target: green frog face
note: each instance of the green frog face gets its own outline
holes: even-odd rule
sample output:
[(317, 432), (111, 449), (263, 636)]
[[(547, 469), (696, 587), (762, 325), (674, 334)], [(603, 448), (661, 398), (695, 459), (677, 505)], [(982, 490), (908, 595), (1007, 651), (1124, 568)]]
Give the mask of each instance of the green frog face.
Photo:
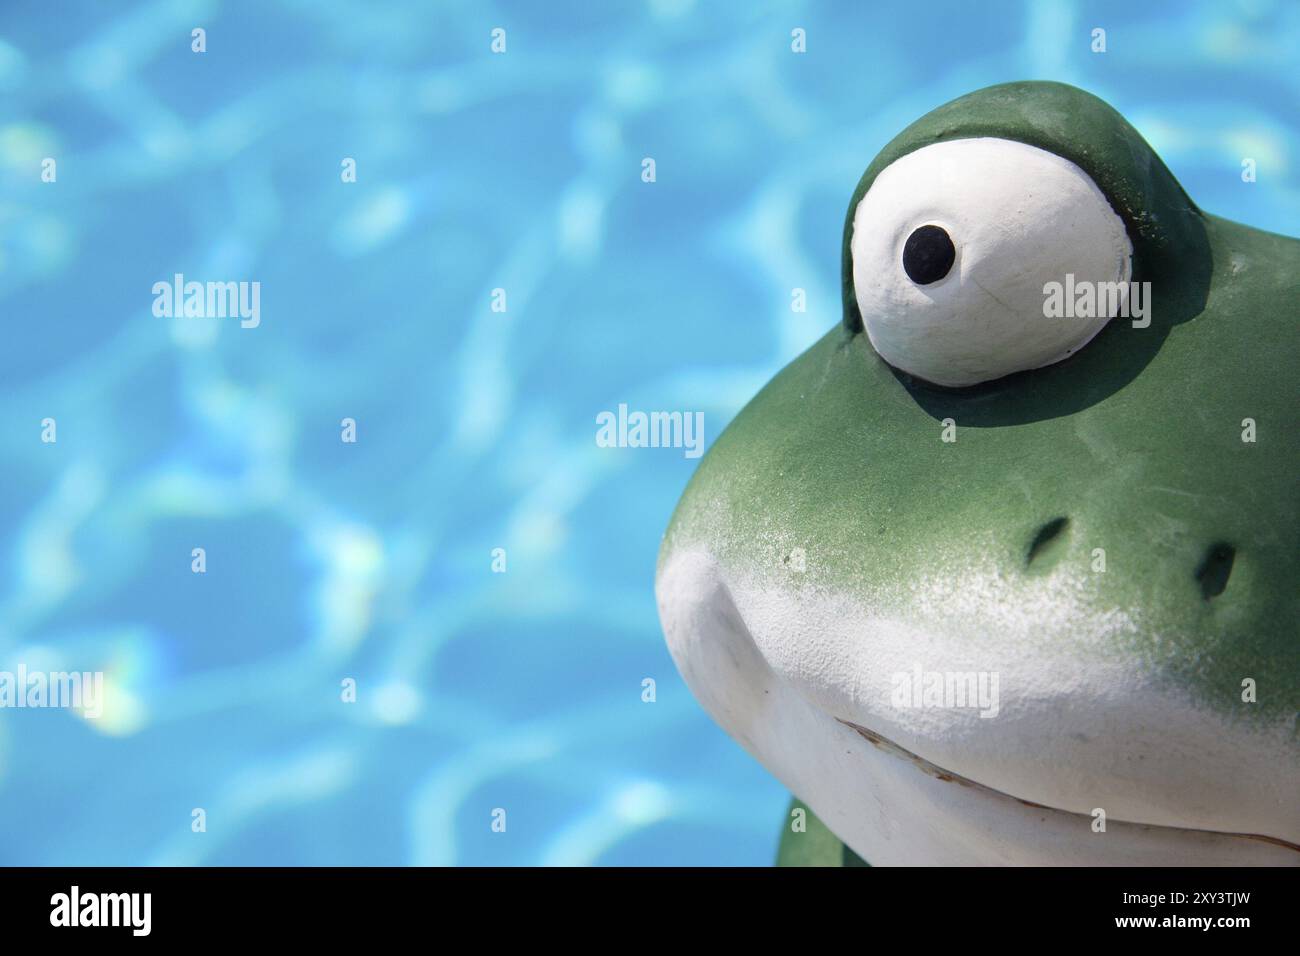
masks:
[(773, 379), (718, 438), (685, 491), (662, 543), (656, 585), (662, 624), (679, 671), (708, 712), (870, 863), (1300, 863), (1300, 530), (1297, 519), (1296, 355), (1300, 340), (1300, 243), (1201, 213), (1135, 129), (1096, 97), (1057, 83), (1017, 83), (985, 89), (938, 108), (901, 133), (868, 167), (849, 204), (843, 247), (844, 321)]

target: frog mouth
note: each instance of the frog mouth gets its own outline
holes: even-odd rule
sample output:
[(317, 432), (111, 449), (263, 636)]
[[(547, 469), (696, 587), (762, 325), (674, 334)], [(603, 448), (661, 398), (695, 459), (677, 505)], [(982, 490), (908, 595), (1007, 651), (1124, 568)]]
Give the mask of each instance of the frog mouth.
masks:
[(962, 647), (940, 630), (900, 631), (878, 616), (859, 617), (854, 606), (832, 592), (789, 594), (762, 579), (724, 570), (709, 549), (696, 546), (668, 554), (655, 586), (669, 650), (687, 686), (716, 722), (791, 790), (846, 844), (873, 865), (1056, 865), (1145, 866), (1298, 865), (1294, 812), (1286, 795), (1290, 749), (1274, 747), (1274, 739), (1245, 736), (1174, 694), (1161, 694), (1130, 661), (1104, 658), (1075, 669), (1059, 652), (1035, 659), (1014, 648), (1002, 656), (984, 658), (1005, 692), (996, 720), (982, 720), (970, 709), (898, 707), (880, 692), (894, 667), (924, 641), (925, 652), (960, 671)]
[[(1091, 819), (1084, 814), (1052, 807), (1020, 798), (945, 769), (875, 732), (852, 721), (836, 717), (837, 722), (852, 730), (880, 751), (909, 762), (923, 773), (939, 781), (971, 789), (996, 798), (1012, 800), (1030, 809), (1077, 817), (1083, 826)], [(1149, 830), (1166, 831), (1172, 835), (1180, 833), (1259, 841), (1299, 853), (1300, 846), (1282, 839), (1262, 834), (1220, 831), (1204, 829), (1132, 823), (1128, 821), (1112, 821), (1127, 826), (1139, 826)]]

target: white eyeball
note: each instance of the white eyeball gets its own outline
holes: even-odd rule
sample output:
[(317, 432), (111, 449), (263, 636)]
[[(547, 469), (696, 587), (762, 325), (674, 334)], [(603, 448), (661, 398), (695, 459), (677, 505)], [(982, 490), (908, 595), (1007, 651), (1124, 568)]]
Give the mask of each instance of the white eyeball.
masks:
[(1062, 361), (1087, 344), (1112, 317), (1104, 308), (1094, 317), (1046, 317), (1048, 283), (1112, 283), (1129, 284), (1133, 248), (1123, 223), (1092, 179), (1073, 163), (1048, 151), (1010, 140), (980, 138), (935, 143), (899, 158), (879, 174), (855, 211), (851, 247), (855, 293), (867, 335), (876, 351), (894, 367), (941, 386), (962, 387)]

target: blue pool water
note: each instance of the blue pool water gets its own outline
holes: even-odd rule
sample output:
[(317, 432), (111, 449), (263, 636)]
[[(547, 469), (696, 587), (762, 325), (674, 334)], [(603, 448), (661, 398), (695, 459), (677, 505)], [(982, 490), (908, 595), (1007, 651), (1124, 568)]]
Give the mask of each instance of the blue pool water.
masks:
[[(597, 448), (595, 415), (618, 408), (703, 411), (709, 442), (761, 384), (838, 320), (839, 234), (849, 193), (875, 152), (906, 124), (943, 101), (990, 83), (1034, 77), (1072, 82), (1107, 98), (1145, 134), (1205, 210), (1291, 234), (1300, 220), (1300, 5), (1265, 0), (1160, 6), (1117, 2), (863, 4), (724, 2), (439, 3), (166, 0), (141, 4), (8, 2), (0, 14), (0, 477), (0, 669), (103, 670), (108, 689), (99, 720), (51, 709), (0, 709), (0, 862), (12, 864), (757, 864), (771, 861), (787, 793), (702, 713), (676, 674), (659, 632), (651, 584), (659, 536), (695, 463), (678, 449)], [(260, 322), (155, 316), (152, 286), (179, 273), (196, 280), (260, 282)], [(807, 313), (790, 311), (791, 288), (807, 289)], [(1091, 53), (1091, 28), (1107, 30), (1107, 52)], [(1257, 160), (1258, 182), (1241, 182), (1242, 158)], [(791, 29), (806, 29), (807, 53), (791, 52)], [(206, 29), (207, 52), (191, 52), (192, 28)], [(491, 53), (493, 28), (506, 29), (506, 53)], [(57, 181), (40, 181), (44, 158), (56, 159)], [(205, 549), (206, 573), (192, 573), (192, 549)], [(356, 183), (341, 182), (343, 159), (356, 160)], [(343, 418), (356, 420), (356, 442), (340, 440)], [(643, 158), (656, 160), (656, 182), (641, 181)], [(57, 442), (42, 442), (44, 419), (55, 419)], [(656, 680), (656, 701), (642, 702), (643, 679)], [(491, 310), (495, 288), (506, 289), (506, 312)]]

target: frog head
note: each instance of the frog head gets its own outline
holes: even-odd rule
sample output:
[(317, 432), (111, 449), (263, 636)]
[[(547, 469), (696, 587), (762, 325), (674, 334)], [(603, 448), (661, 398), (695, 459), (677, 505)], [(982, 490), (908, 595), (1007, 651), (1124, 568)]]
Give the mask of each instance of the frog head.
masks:
[(1300, 340), (1300, 242), (1202, 213), (1135, 128), (1097, 97), (1063, 84), (1028, 82), (990, 87), (945, 104), (904, 130), (870, 163), (850, 200), (843, 236), (843, 320), (762, 389), (712, 445), (683, 494), (661, 545), (656, 584), (661, 622), (681, 676), (712, 717), (807, 804), (842, 841), (871, 863), (1300, 863), (1300, 586), (1295, 361)]

